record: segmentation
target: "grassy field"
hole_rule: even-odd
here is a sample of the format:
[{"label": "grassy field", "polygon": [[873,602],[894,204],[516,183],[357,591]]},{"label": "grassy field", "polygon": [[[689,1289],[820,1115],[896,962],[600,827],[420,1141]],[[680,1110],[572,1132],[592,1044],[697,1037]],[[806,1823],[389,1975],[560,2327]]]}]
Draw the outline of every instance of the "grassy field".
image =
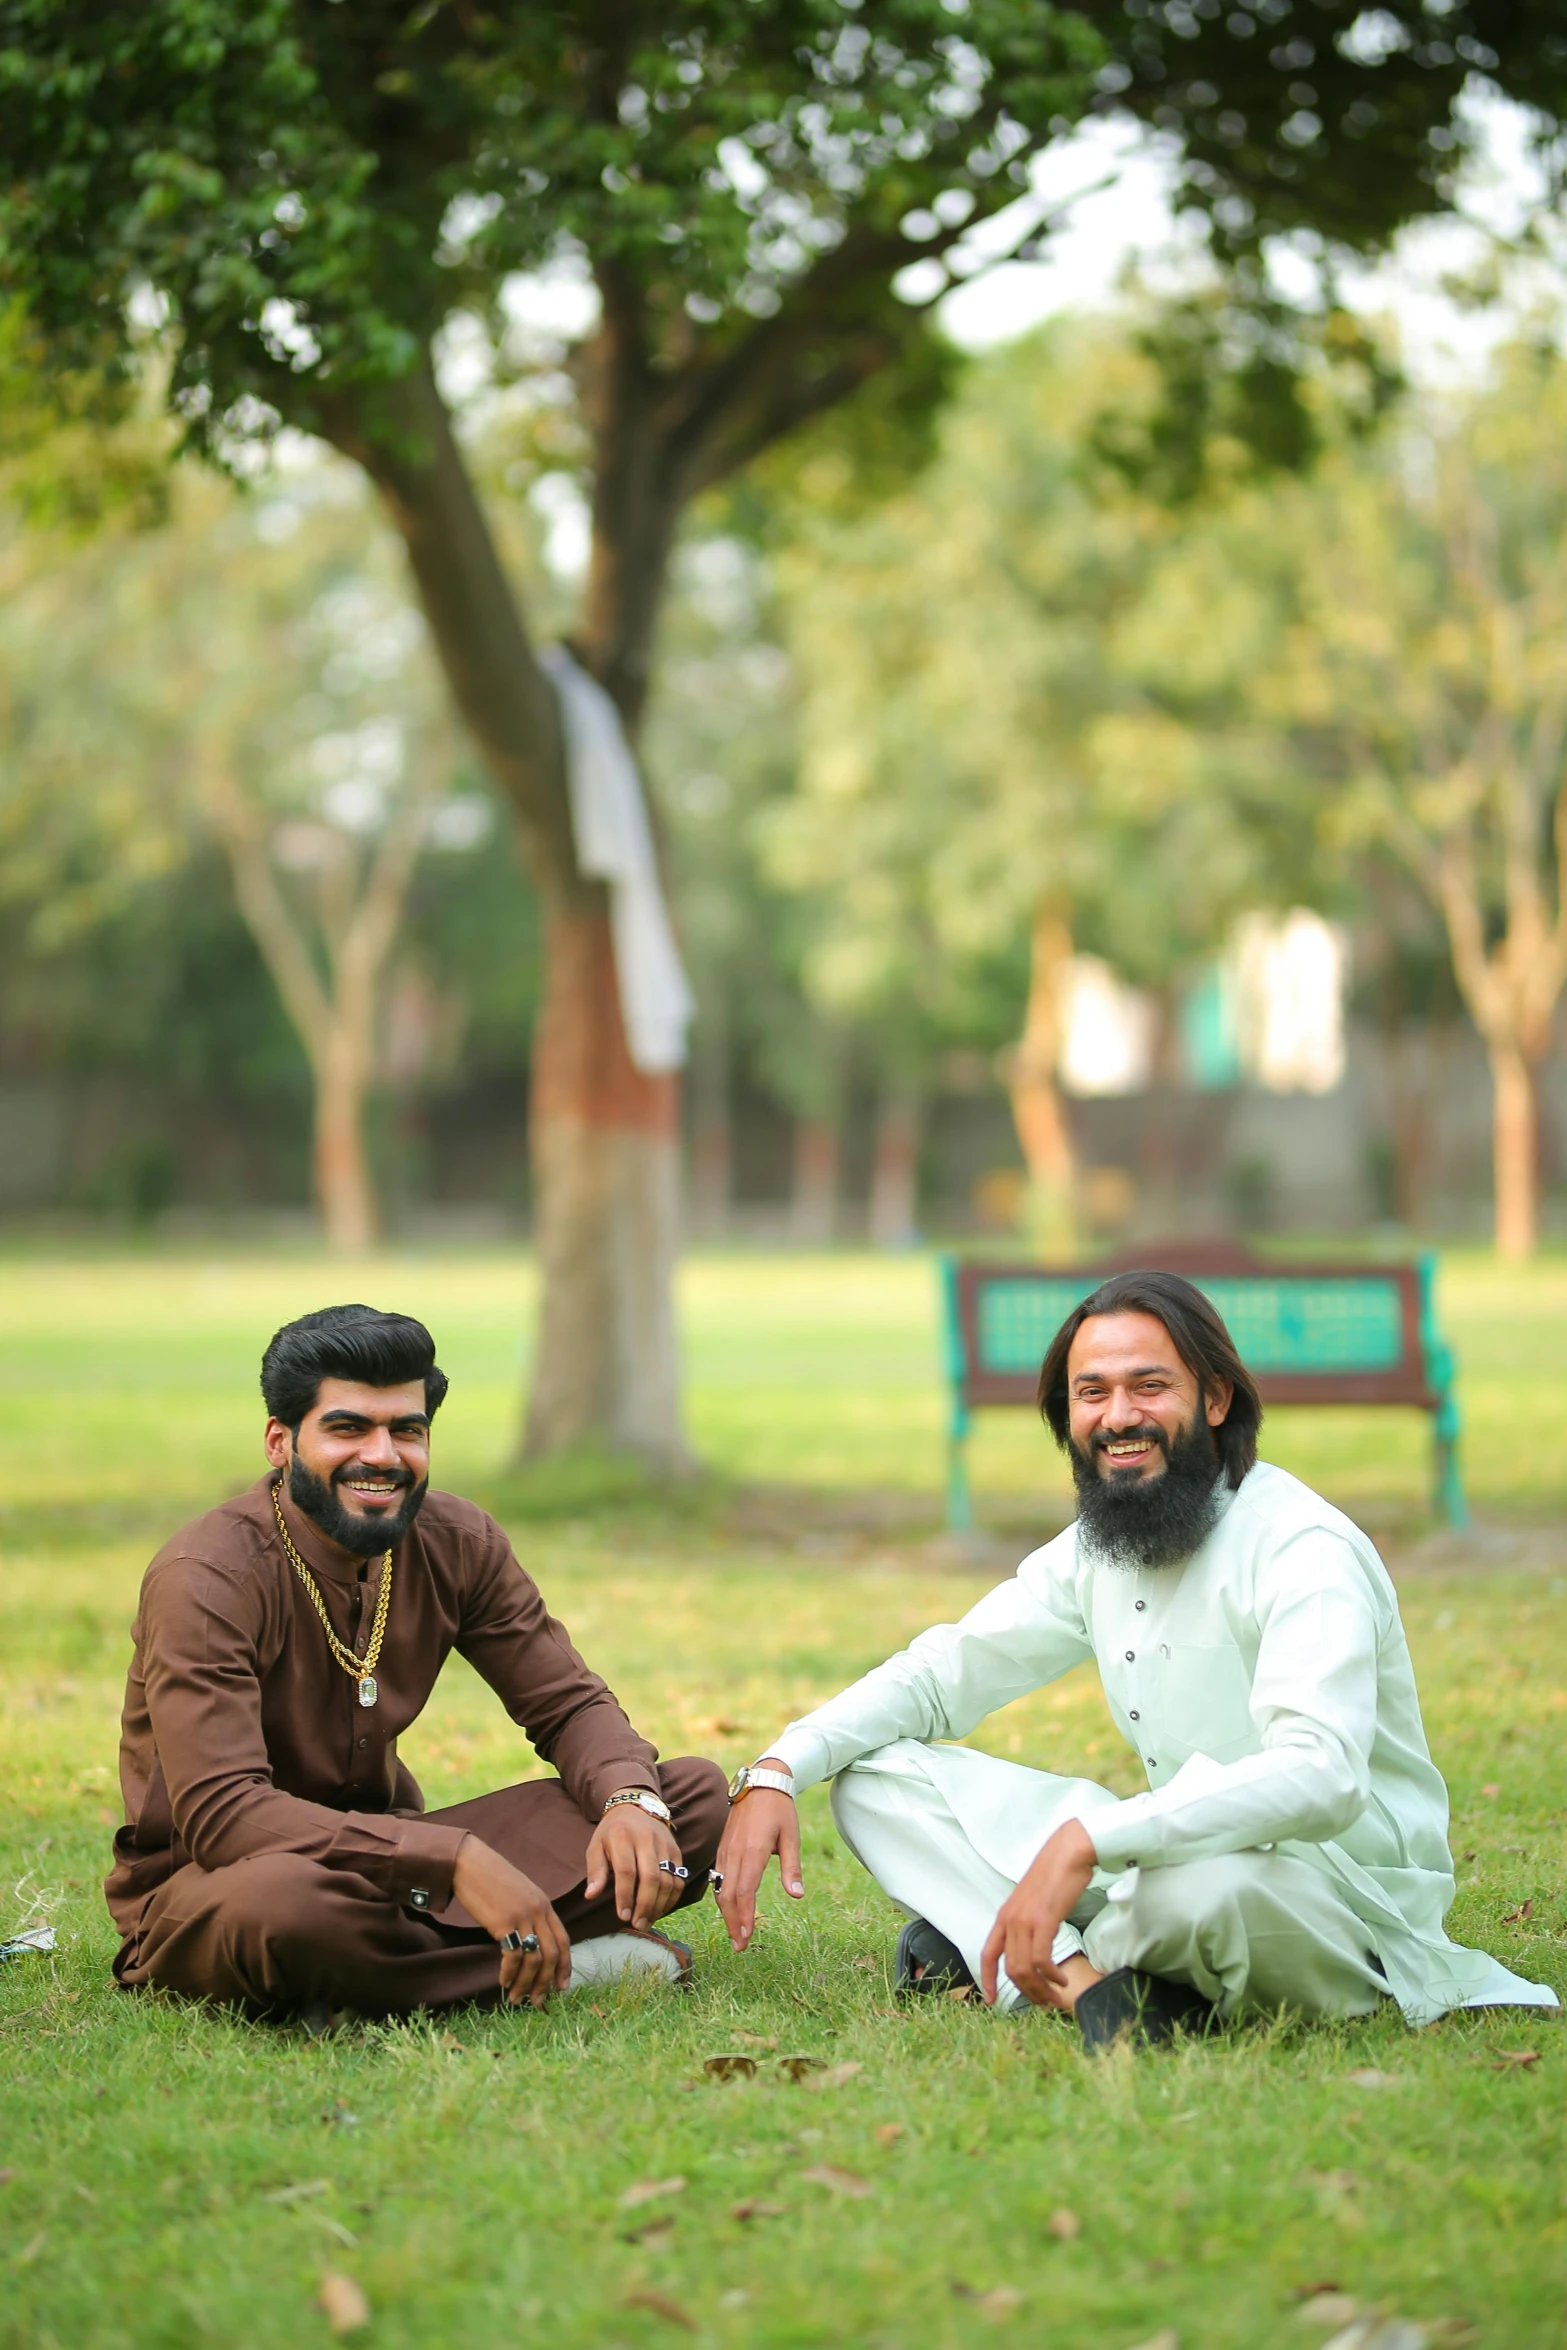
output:
[{"label": "grassy field", "polygon": [[[1006,2338],[1127,2350],[1173,2329],[1183,2350],[1318,2344],[1299,2297],[1316,2285],[1401,2314],[1438,2340],[1524,2346],[1567,2342],[1566,2033],[1526,2014],[1455,2019],[1416,2037],[1388,2016],[1332,2031],[1242,2030],[1205,2049],[1089,2065],[1059,2022],[892,2009],[886,1970],[896,1918],[834,1842],[822,1796],[807,1799],[807,1904],[772,1902],[753,1956],[732,1959],[710,1908],[696,1914],[696,1993],[568,2001],[543,2018],[465,2016],[314,2041],[110,1991],[111,1936],[97,1890],[114,1821],[115,1724],[135,1590],[144,1559],[172,1527],[258,1472],[257,1355],[278,1321],[344,1290],[426,1314],[455,1385],[438,1427],[439,1479],[494,1506],[580,1641],[662,1748],[749,1757],[778,1724],[986,1586],[938,1540],[942,1424],[929,1265],[921,1259],[696,1259],[684,1284],[694,1439],[714,1474],[662,1497],[594,1464],[526,1479],[504,1473],[533,1294],[524,1260],[456,1255],[334,1272],[307,1258],[81,1257],[0,1262],[0,1936],[32,1918],[60,1928],[59,1953],[0,1968],[0,2344],[102,2350],[326,2344],[322,2274],[352,2276],[371,2304],[366,2342],[431,2349],[494,2338],[586,2350],[654,2341],[922,2350]],[[1447,1267],[1443,1311],[1462,1354],[1478,1534],[1466,1549],[1426,1533],[1424,1429],[1398,1415],[1281,1414],[1263,1447],[1374,1524],[1395,1556],[1434,1749],[1451,1782],[1460,1887],[1452,1927],[1533,1975],[1567,1986],[1563,1733],[1567,1726],[1567,1264],[1508,1277],[1478,1258]],[[456,1669],[404,1749],[433,1804],[508,1782],[536,1767],[481,1685]],[[1139,1777],[1082,1674],[991,1719],[979,1744],[1131,1790]],[[1038,1431],[1017,1414],[981,1429],[975,1479],[1000,1564],[1063,1521],[1068,1490]],[[754,2081],[714,2083],[702,2058],[743,2047],[762,2059]],[[797,2052],[835,2068],[815,2092],[776,2067]],[[626,2206],[629,2187],[680,2180],[667,2194]]]}]

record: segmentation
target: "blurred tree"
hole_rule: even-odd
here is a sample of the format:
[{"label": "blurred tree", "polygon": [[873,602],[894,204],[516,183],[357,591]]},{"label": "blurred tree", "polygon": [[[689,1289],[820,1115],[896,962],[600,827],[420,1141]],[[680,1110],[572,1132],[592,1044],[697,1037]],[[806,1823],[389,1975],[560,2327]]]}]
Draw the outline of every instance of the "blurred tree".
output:
[{"label": "blurred tree", "polygon": [[1436,403],[1381,449],[1344,455],[1266,517],[1274,564],[1285,546],[1299,584],[1274,656],[1258,671],[1257,715],[1288,729],[1281,753],[1336,787],[1331,835],[1352,856],[1374,842],[1393,852],[1444,923],[1455,982],[1487,1049],[1493,1079],[1496,1246],[1505,1257],[1526,1257],[1537,1243],[1539,1170],[1537,1079],[1567,975],[1567,397],[1567,368],[1552,350],[1533,344],[1504,353],[1494,382],[1480,393]]},{"label": "blurred tree", "polygon": [[[1040,1245],[1058,1254],[1076,1245],[1078,1187],[1071,1132],[1056,1078],[1067,967],[1079,948],[1104,955],[1136,983],[1158,987],[1199,960],[1242,905],[1311,890],[1309,810],[1286,776],[1258,792],[1211,726],[1215,711],[1233,712],[1261,621],[1234,593],[1210,544],[1209,577],[1194,577],[1190,519],[1129,487],[1100,462],[1099,428],[1109,402],[1131,416],[1158,399],[1157,372],[1129,334],[1110,328],[1054,329],[975,366],[946,422],[940,458],[921,482],[869,515],[806,527],[781,567],[801,681],[802,771],[798,795],[769,817],[767,840],[777,876],[819,903],[806,972],[822,1000],[912,1038],[954,1021],[963,995],[1026,937],[1031,957],[1023,1035],[1008,1059],[1012,1106],[1031,1186],[1030,1224]],[[1189,609],[1206,623],[1201,659],[1171,644]]]},{"label": "blurred tree", "polygon": [[22,531],[11,538],[0,646],[5,748],[0,757],[0,887],[30,911],[38,945],[81,939],[188,863],[206,829],[224,848],[238,900],[313,1072],[315,1189],[330,1244],[357,1251],[375,1237],[379,1214],[365,1146],[365,1108],[383,1047],[388,980],[417,858],[435,828],[461,829],[486,802],[448,791],[456,758],[432,666],[420,656],[424,625],[402,588],[393,549],[346,469],[318,464],[264,501],[243,501],[217,482],[184,484],[169,528],[153,533],[111,531],[80,552]]},{"label": "blurred tree", "polygon": [[[546,912],[549,967],[534,1069],[544,1325],[529,1425],[534,1446],[601,1434],[669,1459],[682,1455],[667,1286],[674,1231],[674,1080],[632,1069],[615,1007],[606,906],[575,865],[555,705],[435,380],[433,345],[454,312],[498,313],[507,276],[567,255],[587,263],[599,298],[597,324],[553,369],[568,368],[592,491],[593,551],[578,639],[632,728],[641,714],[669,553],[686,503],[921,344],[920,301],[1040,234],[1040,206],[1026,197],[1030,159],[1090,110],[1129,107],[1185,142],[1187,191],[1240,251],[1278,224],[1363,243],[1444,202],[1465,134],[1453,105],[1472,66],[1547,108],[1563,84],[1563,45],[1546,0],[1400,0],[1366,18],[1355,0],[1269,0],[1226,12],[1208,0],[1085,0],[1069,11],[1030,0],[880,0],[870,24],[845,0],[686,0],[662,10],[511,1],[480,11],[379,0],[4,0],[0,8],[0,261],[63,363],[92,361],[151,317],[165,329],[172,400],[193,441],[221,452],[284,421],[324,436],[367,468],[402,533],[456,701],[523,820]],[[626,1166],[662,1211],[665,1261],[649,1267],[613,1227]],[[988,245],[974,231],[1007,214]]]}]

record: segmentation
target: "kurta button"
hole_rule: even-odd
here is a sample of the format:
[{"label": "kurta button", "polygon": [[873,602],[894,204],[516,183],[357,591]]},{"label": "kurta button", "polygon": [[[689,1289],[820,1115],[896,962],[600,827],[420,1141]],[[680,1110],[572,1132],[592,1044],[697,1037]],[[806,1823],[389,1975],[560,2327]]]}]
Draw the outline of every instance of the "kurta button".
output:
[{"label": "kurta button", "polygon": [[1125,1652],[1125,1657],[1127,1662],[1135,1661],[1135,1652],[1129,1650]]},{"label": "kurta button", "polygon": [[1142,1612],[1146,1607],[1146,1601],[1139,1599],[1134,1603],[1137,1611]]},{"label": "kurta button", "polygon": [[1140,1720],[1140,1713],[1135,1709],[1130,1710],[1129,1718],[1134,1721]]},{"label": "kurta button", "polygon": [[1156,1758],[1150,1757],[1145,1757],[1146,1763],[1150,1769],[1157,1767]]},{"label": "kurta button", "polygon": [[430,1907],[431,1896],[428,1890],[421,1888],[413,1888],[409,1894],[410,1905],[417,1909],[426,1910]]},{"label": "kurta button", "polygon": [[361,1751],[367,1749],[369,1743],[367,1738],[361,1737],[358,1741],[358,1746]]}]

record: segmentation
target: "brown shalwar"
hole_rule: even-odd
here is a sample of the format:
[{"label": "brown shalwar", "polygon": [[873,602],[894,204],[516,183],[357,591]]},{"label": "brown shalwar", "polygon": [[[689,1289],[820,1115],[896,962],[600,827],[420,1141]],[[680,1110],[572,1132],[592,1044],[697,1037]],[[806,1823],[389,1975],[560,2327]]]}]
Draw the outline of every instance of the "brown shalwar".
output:
[{"label": "brown shalwar", "polygon": [[[601,1679],[587,1669],[494,1521],[470,1503],[434,1491],[394,1553],[392,1591],[371,1708],[332,1656],[323,1628],[277,1534],[271,1475],[185,1529],[154,1558],[143,1583],[122,1725],[121,1780],[128,1824],[119,1831],[105,1894],[123,1943],[114,1965],[118,1980],[270,2009],[318,1999],[384,2013],[498,1997],[499,1952],[452,1896],[452,1872],[463,1837],[473,1832],[526,1872],[552,1901],[573,1940],[618,1929],[612,1889],[590,1907],[583,1898],[586,1849],[607,1794],[628,1786],[663,1793],[690,1877],[683,1899],[701,1898],[726,1811],[718,1767],[696,1758],[660,1765]],[[485,1678],[559,1780],[528,1782],[430,1815],[396,1747],[454,1648]],[[363,1654],[375,1612],[383,1562],[345,1560],[293,1504],[284,1490],[283,1515],[345,1646]]]}]

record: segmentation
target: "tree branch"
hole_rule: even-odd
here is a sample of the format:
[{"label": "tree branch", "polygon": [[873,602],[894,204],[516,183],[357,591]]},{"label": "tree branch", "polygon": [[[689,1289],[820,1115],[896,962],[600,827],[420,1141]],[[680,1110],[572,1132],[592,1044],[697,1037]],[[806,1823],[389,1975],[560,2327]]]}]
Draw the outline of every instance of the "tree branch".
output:
[{"label": "tree branch", "polygon": [[360,464],[375,483],[407,550],[423,609],[437,643],[453,698],[497,779],[519,813],[536,879],[567,892],[580,888],[566,791],[561,723],[554,689],[537,661],[526,626],[426,359],[412,375],[385,386],[345,390],[320,403],[320,429],[341,452]]},{"label": "tree branch", "polygon": [[207,809],[225,847],[241,912],[259,947],[308,1059],[317,1066],[332,1017],[332,1005],[275,878],[260,812],[224,758],[203,761],[203,794]]}]

